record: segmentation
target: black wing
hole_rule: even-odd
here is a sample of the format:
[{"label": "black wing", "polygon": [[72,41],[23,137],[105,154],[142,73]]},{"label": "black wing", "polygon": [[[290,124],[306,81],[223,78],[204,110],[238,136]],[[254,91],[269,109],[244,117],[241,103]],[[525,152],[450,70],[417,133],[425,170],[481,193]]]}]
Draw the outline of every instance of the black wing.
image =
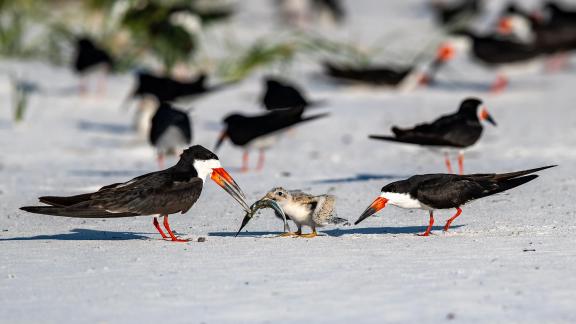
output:
[{"label": "black wing", "polygon": [[93,193],[69,197],[41,197],[39,201],[54,205],[49,207],[41,206],[25,207],[21,209],[31,212],[36,213],[70,217],[122,217],[159,214],[171,214],[179,212],[184,213],[189,210],[199,197],[201,193],[203,182],[200,178],[192,178],[187,181],[175,181],[172,174],[169,170],[152,173],[139,177],[127,182],[104,187],[98,191]]}]

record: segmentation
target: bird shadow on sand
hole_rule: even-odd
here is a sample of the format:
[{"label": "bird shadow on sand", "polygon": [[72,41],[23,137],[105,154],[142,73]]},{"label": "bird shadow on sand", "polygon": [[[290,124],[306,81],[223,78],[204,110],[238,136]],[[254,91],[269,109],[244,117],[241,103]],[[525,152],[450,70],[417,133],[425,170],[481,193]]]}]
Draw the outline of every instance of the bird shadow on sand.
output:
[{"label": "bird shadow on sand", "polygon": [[[339,237],[347,235],[360,235],[393,234],[418,234],[422,233],[426,230],[427,226],[407,226],[403,227],[379,227],[357,228],[342,228],[327,230],[319,230],[319,236]],[[283,232],[277,232],[273,231],[267,232],[261,231],[257,232],[253,231],[247,231],[239,233],[238,237],[259,237],[272,235],[275,236],[279,235]],[[231,237],[235,237],[237,232],[213,232],[208,234],[208,236]],[[444,226],[433,226],[431,235],[435,232],[442,232]],[[466,225],[454,225],[449,228],[454,229],[465,226]]]},{"label": "bird shadow on sand", "polygon": [[410,177],[405,175],[385,174],[357,174],[357,175],[349,177],[318,180],[312,181],[313,184],[323,184],[342,183],[361,182],[365,181],[378,180],[383,180],[400,179]]},{"label": "bird shadow on sand", "polygon": [[117,240],[121,241],[126,240],[149,240],[149,237],[141,235],[139,234],[149,234],[147,233],[115,232],[109,231],[103,231],[87,229],[74,229],[67,233],[48,235],[41,235],[26,237],[0,238],[0,241],[29,241],[42,240],[85,241],[97,240],[106,241],[112,241]]},{"label": "bird shadow on sand", "polygon": [[97,122],[82,120],[77,123],[77,128],[81,130],[95,132],[117,134],[126,134],[134,132],[132,126],[124,124],[108,123]]}]

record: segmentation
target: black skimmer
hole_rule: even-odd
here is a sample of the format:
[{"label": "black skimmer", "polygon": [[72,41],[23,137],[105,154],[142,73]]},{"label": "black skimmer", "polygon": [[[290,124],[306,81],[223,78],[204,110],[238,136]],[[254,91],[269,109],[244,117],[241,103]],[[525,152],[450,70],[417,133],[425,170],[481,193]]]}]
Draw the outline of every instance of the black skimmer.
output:
[{"label": "black skimmer", "polygon": [[[337,217],[335,211],[335,196],[331,195],[320,195],[316,196],[305,193],[299,190],[293,190],[289,191],[282,188],[274,188],[265,195],[263,199],[275,200],[282,209],[287,217],[288,217],[297,225],[298,229],[296,233],[288,232],[280,236],[296,236],[310,238],[317,236],[316,227],[322,227],[331,224],[340,224],[347,223],[347,220]],[[311,226],[312,232],[308,234],[302,234],[302,226]]]},{"label": "black skimmer", "polygon": [[171,102],[177,100],[177,99],[195,97],[217,90],[223,87],[223,85],[217,86],[207,86],[207,74],[201,74],[195,79],[188,81],[181,81],[166,77],[159,76],[147,73],[139,73],[136,86],[132,93],[131,97],[141,97],[149,95],[155,97],[158,102]]},{"label": "black skimmer", "polygon": [[333,78],[346,81],[364,83],[371,85],[399,87],[407,89],[419,84],[427,84],[432,83],[436,74],[440,68],[454,56],[453,48],[449,46],[443,46],[438,49],[435,59],[429,65],[427,71],[419,71],[416,63],[412,66],[399,67],[383,65],[376,65],[356,67],[352,66],[339,64],[332,62],[323,62],[325,74]]},{"label": "black skimmer", "polygon": [[461,207],[471,201],[506,191],[535,179],[539,176],[530,174],[555,166],[547,166],[523,171],[500,174],[473,174],[469,175],[437,174],[416,175],[404,180],[393,182],[383,187],[379,196],[362,214],[355,223],[355,226],[387,205],[391,205],[406,209],[420,209],[429,211],[429,224],[425,232],[420,236],[428,236],[434,223],[433,211],[439,209],[456,209],[456,214],[449,218],[444,227],[444,231],[448,231],[452,222],[462,213]]},{"label": "black skimmer", "polygon": [[[464,155],[462,150],[473,145],[480,139],[483,131],[483,127],[481,121],[487,121],[495,126],[496,122],[482,105],[482,101],[475,98],[468,98],[462,102],[459,109],[456,113],[445,115],[430,123],[419,124],[412,128],[408,129],[402,129],[395,126],[391,128],[395,136],[370,135],[369,138],[374,139],[433,147],[455,148],[460,150],[458,156],[459,173],[463,174]],[[452,173],[452,169],[449,154],[445,153],[445,162],[449,173]]]},{"label": "black skimmer", "polygon": [[[506,66],[517,64],[522,64],[538,58],[542,54],[542,50],[537,47],[535,43],[526,43],[497,34],[492,34],[481,36],[468,30],[462,30],[457,33],[458,36],[466,36],[470,41],[471,46],[470,51],[471,56],[478,61],[488,67],[501,69]],[[495,93],[500,92],[506,88],[508,84],[508,78],[500,71],[495,81],[490,88],[491,92]],[[450,46],[448,43],[442,46]]]},{"label": "black skimmer", "polygon": [[[114,61],[108,52],[95,44],[92,40],[86,37],[81,37],[76,40],[75,48],[76,46],[76,52],[73,66],[76,73],[78,73],[81,77],[80,91],[83,93],[86,92],[85,75],[98,67],[104,68],[104,72],[107,73],[113,69],[114,65]],[[100,80],[100,91],[104,91],[104,81]]]},{"label": "black skimmer", "polygon": [[249,208],[245,201],[245,195],[237,184],[221,165],[218,157],[206,148],[196,145],[185,150],[176,165],[167,169],[143,175],[126,182],[108,185],[95,192],[66,197],[47,196],[38,198],[41,202],[50,206],[35,206],[21,207],[22,210],[32,213],[66,217],[89,218],[111,218],[153,215],[159,214],[164,216],[164,226],[168,235],[161,229],[158,220],[154,216],[153,224],[164,239],[170,239],[175,242],[184,242],[188,240],[177,238],[168,224],[168,215],[178,213],[186,213],[194,204],[200,196],[205,180],[208,176],[229,194],[248,212]]},{"label": "black skimmer", "polygon": [[276,78],[269,77],[264,80],[265,86],[264,94],[262,97],[262,105],[268,110],[286,109],[290,108],[301,107],[305,108],[311,105],[316,105],[316,102],[309,102],[304,96],[301,90],[295,85],[291,84],[287,81]]},{"label": "black skimmer", "polygon": [[228,116],[223,120],[225,127],[220,136],[215,146],[215,151],[217,151],[227,137],[233,144],[244,148],[242,171],[244,172],[248,171],[248,165],[249,151],[252,147],[258,149],[260,153],[257,170],[262,169],[264,162],[264,151],[273,145],[279,132],[298,124],[327,116],[329,114],[318,114],[307,117],[302,116],[304,109],[303,107],[291,108],[293,109],[275,110],[264,114],[253,116],[247,116],[239,114],[233,114]]},{"label": "black skimmer", "polygon": [[566,58],[565,52],[576,50],[576,21],[567,24],[555,22],[551,19],[545,21],[521,10],[514,5],[510,5],[505,11],[499,22],[499,29],[501,33],[508,35],[512,35],[527,42],[533,42],[535,46],[544,54],[549,55],[553,55],[548,65],[549,69],[554,70],[562,66]]},{"label": "black skimmer", "polygon": [[157,150],[158,164],[162,169],[165,155],[175,155],[184,148],[188,147],[192,139],[192,131],[190,119],[186,112],[173,108],[169,103],[161,103],[151,121],[151,126],[149,136],[149,141]]}]

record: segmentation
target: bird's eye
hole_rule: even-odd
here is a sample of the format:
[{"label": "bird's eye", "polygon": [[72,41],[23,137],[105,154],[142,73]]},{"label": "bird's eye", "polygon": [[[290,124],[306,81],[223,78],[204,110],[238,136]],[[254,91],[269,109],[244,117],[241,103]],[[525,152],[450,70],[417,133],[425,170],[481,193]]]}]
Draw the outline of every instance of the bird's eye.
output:
[{"label": "bird's eye", "polygon": [[280,196],[283,196],[283,193],[282,192],[278,192],[279,197]]}]

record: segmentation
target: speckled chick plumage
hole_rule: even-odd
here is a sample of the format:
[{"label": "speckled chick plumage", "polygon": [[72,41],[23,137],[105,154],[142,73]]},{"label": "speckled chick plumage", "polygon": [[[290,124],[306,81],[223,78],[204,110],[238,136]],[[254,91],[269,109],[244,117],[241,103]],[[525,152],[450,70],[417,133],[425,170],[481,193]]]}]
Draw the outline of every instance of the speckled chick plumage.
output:
[{"label": "speckled chick plumage", "polygon": [[313,231],[318,227],[322,227],[331,224],[337,224],[346,223],[347,220],[337,217],[335,211],[335,196],[326,194],[316,196],[297,190],[293,190],[289,191],[280,187],[269,191],[264,198],[274,200],[279,204],[286,214],[298,227],[299,231],[303,225],[311,227]]}]

